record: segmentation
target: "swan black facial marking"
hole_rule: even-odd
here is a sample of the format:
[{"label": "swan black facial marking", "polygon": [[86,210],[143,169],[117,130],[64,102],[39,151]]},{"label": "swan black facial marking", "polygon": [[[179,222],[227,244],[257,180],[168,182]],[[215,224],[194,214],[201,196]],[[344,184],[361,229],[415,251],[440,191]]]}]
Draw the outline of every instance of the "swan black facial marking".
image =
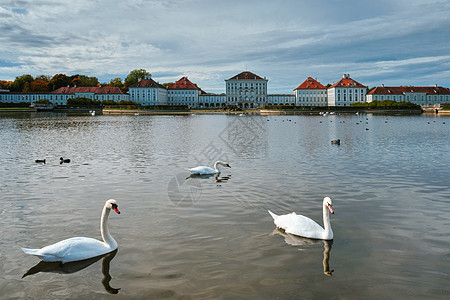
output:
[{"label": "swan black facial marking", "polygon": [[112,203],[111,206],[114,211],[119,214],[120,214],[120,211],[118,209],[118,205],[114,203]]}]

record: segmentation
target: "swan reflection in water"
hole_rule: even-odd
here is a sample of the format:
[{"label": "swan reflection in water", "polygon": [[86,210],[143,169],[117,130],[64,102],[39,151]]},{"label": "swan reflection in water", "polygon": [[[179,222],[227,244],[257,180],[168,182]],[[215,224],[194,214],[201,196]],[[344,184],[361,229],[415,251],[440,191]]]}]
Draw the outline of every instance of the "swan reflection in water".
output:
[{"label": "swan reflection in water", "polygon": [[205,179],[214,178],[215,183],[221,184],[219,183],[226,183],[230,178],[231,180],[231,175],[221,176],[220,177],[220,173],[216,173],[218,174],[191,174],[185,179],[187,180],[191,178],[194,179]]},{"label": "swan reflection in water", "polygon": [[93,264],[103,258],[101,271],[104,277],[101,282],[107,292],[111,294],[117,294],[121,288],[114,288],[110,286],[110,282],[112,278],[109,273],[110,269],[110,262],[115,256],[118,250],[117,249],[107,254],[102,255],[88,259],[79,261],[63,263],[61,262],[47,262],[41,261],[36,265],[29,269],[22,277],[23,278],[30,275],[36,274],[40,272],[49,272],[54,273],[69,274],[77,272]]},{"label": "swan reflection in water", "polygon": [[300,237],[298,236],[286,233],[284,230],[278,228],[273,231],[272,235],[273,234],[277,234],[281,235],[285,238],[285,242],[290,245],[295,246],[303,246],[301,247],[319,245],[317,244],[323,243],[324,248],[323,255],[323,270],[324,274],[331,277],[334,270],[330,270],[329,259],[330,261],[330,253],[332,248],[333,240],[318,240]]}]

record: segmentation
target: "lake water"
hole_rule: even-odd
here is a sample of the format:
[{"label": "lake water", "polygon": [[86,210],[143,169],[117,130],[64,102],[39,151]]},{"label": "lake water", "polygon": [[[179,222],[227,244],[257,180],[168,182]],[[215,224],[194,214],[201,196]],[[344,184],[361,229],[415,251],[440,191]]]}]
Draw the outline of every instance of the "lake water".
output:
[{"label": "lake water", "polygon": [[[408,298],[449,299],[450,292],[450,118],[431,115],[391,116],[349,114],[321,116],[245,116],[223,115],[147,116],[90,116],[43,113],[9,114],[0,114],[0,224],[2,231],[0,242],[0,292],[2,298],[93,299],[256,299],[342,298],[347,299],[403,299]],[[44,264],[41,272],[21,277],[40,260],[23,253],[19,247],[38,248],[72,236],[86,236],[100,239],[99,225],[101,210],[106,199],[117,199],[122,214],[111,213],[109,227],[119,246],[117,254],[99,260],[65,266]],[[296,238],[277,231],[267,209],[279,214],[295,211],[308,216],[322,224],[322,199],[326,196],[332,197],[335,214],[330,217],[335,237],[332,243]],[[228,162],[232,168],[223,170],[219,177],[189,178],[189,167],[212,164],[219,159]],[[69,164],[60,164],[59,157],[72,159]],[[341,145],[332,145],[330,140],[341,139]],[[35,163],[35,159],[45,159],[47,164]],[[324,274],[333,269],[332,277]]]}]

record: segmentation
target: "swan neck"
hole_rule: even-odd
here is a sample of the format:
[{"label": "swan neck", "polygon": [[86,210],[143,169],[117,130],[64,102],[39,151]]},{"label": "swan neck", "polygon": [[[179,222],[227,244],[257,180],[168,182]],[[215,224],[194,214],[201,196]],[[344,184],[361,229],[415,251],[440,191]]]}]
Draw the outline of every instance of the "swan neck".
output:
[{"label": "swan neck", "polygon": [[101,228],[101,235],[103,240],[107,245],[109,247],[113,249],[117,248],[117,243],[111,235],[108,228],[108,222],[109,214],[111,209],[105,206],[103,209],[101,219],[100,230]]},{"label": "swan neck", "polygon": [[217,162],[219,161],[215,162],[214,166],[214,170],[217,172],[221,172],[220,171],[218,168],[219,162]]},{"label": "swan neck", "polygon": [[323,205],[323,221],[325,232],[327,233],[331,231],[331,225],[329,215],[329,210],[327,206],[325,205]]}]

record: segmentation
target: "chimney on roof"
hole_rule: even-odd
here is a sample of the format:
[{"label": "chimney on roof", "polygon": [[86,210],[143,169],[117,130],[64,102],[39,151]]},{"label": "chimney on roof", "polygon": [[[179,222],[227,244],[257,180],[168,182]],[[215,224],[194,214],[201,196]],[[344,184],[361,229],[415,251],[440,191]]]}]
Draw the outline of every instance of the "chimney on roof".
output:
[{"label": "chimney on roof", "polygon": [[435,84],[435,87],[438,87],[438,84]]},{"label": "chimney on roof", "polygon": [[382,87],[384,87],[384,84],[382,84]]}]

